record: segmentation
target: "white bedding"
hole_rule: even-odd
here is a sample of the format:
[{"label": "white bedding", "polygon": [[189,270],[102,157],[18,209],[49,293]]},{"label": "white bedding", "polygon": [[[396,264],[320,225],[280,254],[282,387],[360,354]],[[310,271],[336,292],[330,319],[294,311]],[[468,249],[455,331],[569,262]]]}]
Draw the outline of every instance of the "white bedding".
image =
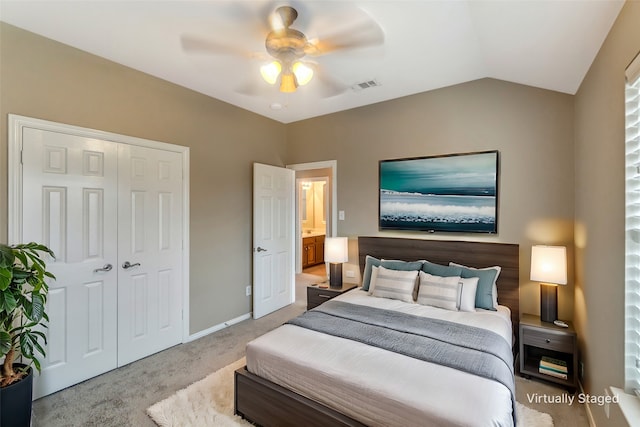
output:
[{"label": "white bedding", "polygon": [[[498,382],[449,368],[391,352],[364,344],[290,325],[284,325],[250,342],[247,346],[247,367],[249,371],[307,397],[320,402],[369,426],[512,426],[512,403],[509,390]],[[498,311],[457,312],[395,300],[370,296],[358,288],[335,298],[341,301],[399,311],[421,316],[433,317],[492,330],[511,343],[512,332],[509,309],[501,306]]]}]

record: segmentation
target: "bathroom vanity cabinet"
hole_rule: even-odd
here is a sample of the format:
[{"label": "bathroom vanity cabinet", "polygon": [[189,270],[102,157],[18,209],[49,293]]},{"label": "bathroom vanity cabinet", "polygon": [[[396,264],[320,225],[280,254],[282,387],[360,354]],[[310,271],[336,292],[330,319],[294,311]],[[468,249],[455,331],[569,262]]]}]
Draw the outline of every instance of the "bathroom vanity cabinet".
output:
[{"label": "bathroom vanity cabinet", "polygon": [[324,247],[325,235],[312,235],[310,236],[304,236],[302,246],[302,267],[304,268],[323,263],[324,261]]}]

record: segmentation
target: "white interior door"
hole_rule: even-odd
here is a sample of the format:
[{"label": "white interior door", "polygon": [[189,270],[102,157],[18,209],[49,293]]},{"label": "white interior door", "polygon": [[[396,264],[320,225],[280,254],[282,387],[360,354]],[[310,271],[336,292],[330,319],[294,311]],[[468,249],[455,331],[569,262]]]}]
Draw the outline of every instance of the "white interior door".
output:
[{"label": "white interior door", "polygon": [[295,172],[289,169],[254,163],[253,226],[253,316],[258,318],[277,310],[293,302],[294,266],[294,194]]},{"label": "white interior door", "polygon": [[47,355],[43,362],[42,375],[35,377],[34,398],[40,397],[117,367],[117,321],[115,309],[117,298],[117,143],[34,129],[25,129],[23,136],[23,227],[22,231],[23,241],[42,242],[54,251],[56,260],[48,265],[58,280],[51,282],[47,306],[50,322],[45,332],[47,336]]},{"label": "white interior door", "polygon": [[182,338],[182,220],[182,155],[179,153],[121,144],[119,150],[118,278],[118,365],[121,366],[179,343]]}]

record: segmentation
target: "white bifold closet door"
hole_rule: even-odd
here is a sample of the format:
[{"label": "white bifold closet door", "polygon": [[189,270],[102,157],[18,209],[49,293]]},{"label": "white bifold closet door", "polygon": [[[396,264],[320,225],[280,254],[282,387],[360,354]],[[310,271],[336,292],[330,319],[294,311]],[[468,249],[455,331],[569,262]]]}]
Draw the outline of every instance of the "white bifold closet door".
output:
[{"label": "white bifold closet door", "polygon": [[162,150],[25,127],[23,135],[23,180],[22,231],[23,241],[43,242],[55,252],[57,258],[48,265],[58,279],[51,283],[47,310],[50,320],[46,333],[48,338],[42,372],[34,383],[34,399],[43,396],[182,342],[182,170],[181,154]]}]

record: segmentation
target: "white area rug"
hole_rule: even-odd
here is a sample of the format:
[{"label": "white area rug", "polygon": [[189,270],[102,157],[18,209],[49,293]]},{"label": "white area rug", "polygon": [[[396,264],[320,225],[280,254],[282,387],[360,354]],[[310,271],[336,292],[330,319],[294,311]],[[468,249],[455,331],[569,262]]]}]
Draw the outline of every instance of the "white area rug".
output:
[{"label": "white area rug", "polygon": [[233,402],[234,380],[234,371],[246,364],[245,357],[235,362],[211,374],[204,379],[193,384],[166,399],[155,404],[147,409],[148,414],[156,424],[162,427],[179,427],[214,426],[218,427],[253,426],[234,414]]},{"label": "white area rug", "polygon": [[[234,371],[246,364],[245,359],[242,358],[180,391],[166,399],[155,404],[147,409],[148,414],[159,427],[185,427],[208,426],[224,427],[251,426],[248,422],[233,414],[233,395]],[[553,427],[553,421],[550,415],[534,410],[517,402],[517,417],[519,427]]]}]

